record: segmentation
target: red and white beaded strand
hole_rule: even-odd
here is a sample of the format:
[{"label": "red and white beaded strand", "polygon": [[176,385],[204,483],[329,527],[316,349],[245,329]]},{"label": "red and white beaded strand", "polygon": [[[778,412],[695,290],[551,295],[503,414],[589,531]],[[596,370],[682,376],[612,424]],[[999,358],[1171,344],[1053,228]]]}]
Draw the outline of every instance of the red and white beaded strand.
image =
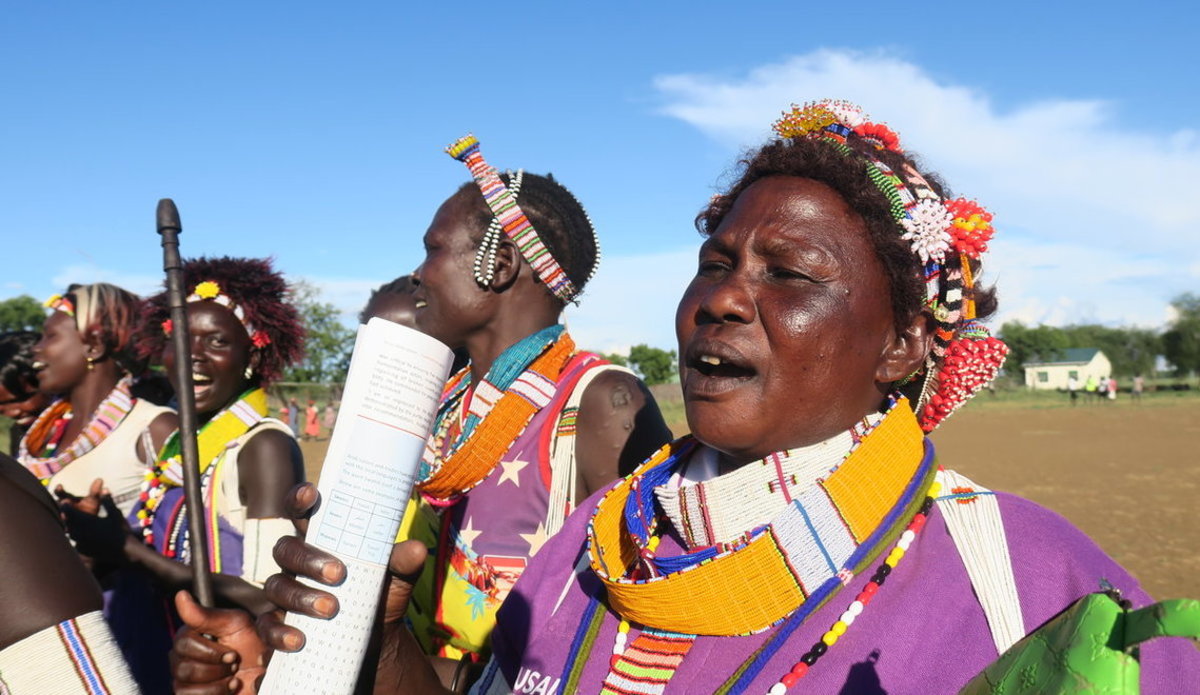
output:
[{"label": "red and white beaded strand", "polygon": [[920,509],[902,534],[894,547],[869,581],[855,599],[817,643],[796,662],[789,671],[767,691],[767,695],[782,695],[808,673],[809,669],[835,644],[870,603],[887,577],[900,561],[925,523],[932,505],[940,490],[940,483],[934,481]]}]

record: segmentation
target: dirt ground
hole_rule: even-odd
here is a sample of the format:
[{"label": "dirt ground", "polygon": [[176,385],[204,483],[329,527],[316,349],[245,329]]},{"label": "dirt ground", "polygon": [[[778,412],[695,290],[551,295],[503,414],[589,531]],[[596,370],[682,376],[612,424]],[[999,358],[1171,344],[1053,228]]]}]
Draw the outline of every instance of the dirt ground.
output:
[{"label": "dirt ground", "polygon": [[[1127,402],[1089,406],[1039,408],[1006,406],[969,408],[953,416],[933,437],[942,464],[955,469],[989,488],[1015,493],[1057,511],[1095,540],[1104,550],[1135,575],[1155,598],[1200,597],[1200,524],[1196,507],[1200,492],[1200,400],[1187,400],[1177,404],[1153,403],[1138,408]],[[309,480],[316,480],[328,441],[302,442]]]},{"label": "dirt ground", "polygon": [[968,409],[952,417],[932,436],[941,462],[989,488],[1018,494],[1060,513],[1095,540],[1108,553],[1138,578],[1146,590],[1156,598],[1200,597],[1200,524],[1196,507],[1200,491],[1200,403],[1189,401],[1176,405],[1097,404],[1090,407],[1033,409],[1021,408]]}]

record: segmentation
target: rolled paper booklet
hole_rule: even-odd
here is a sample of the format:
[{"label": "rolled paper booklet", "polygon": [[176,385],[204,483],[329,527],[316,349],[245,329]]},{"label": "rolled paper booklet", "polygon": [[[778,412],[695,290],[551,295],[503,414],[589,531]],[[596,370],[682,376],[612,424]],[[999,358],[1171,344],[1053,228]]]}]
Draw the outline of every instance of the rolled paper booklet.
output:
[{"label": "rolled paper booklet", "polygon": [[421,333],[375,317],[359,328],[342,402],[319,480],[320,503],[309,524],[307,542],[338,557],[348,567],[345,581],[332,588],[302,578],[303,583],[331,592],[340,603],[339,613],[329,621],[289,613],[285,622],[305,632],[306,645],[296,653],[275,653],[259,692],[269,695],[349,695],[354,692],[386,576],[387,562],[416,477],[425,442],[432,428],[443,387],[454,356],[444,344]]}]

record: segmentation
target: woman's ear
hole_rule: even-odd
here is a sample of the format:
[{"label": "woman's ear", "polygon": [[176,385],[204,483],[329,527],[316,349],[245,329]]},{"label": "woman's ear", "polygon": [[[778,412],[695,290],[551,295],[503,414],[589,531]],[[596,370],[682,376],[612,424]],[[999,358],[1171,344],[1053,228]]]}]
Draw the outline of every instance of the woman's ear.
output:
[{"label": "woman's ear", "polygon": [[931,313],[924,309],[913,316],[907,325],[891,334],[882,354],[875,378],[876,382],[883,384],[891,384],[901,380],[918,370],[923,365],[932,347],[935,327],[935,321]]},{"label": "woman's ear", "polygon": [[93,361],[99,361],[108,356],[109,349],[102,330],[98,327],[93,327],[85,332],[82,336],[82,341],[84,349],[84,356]]},{"label": "woman's ear", "polygon": [[495,257],[495,270],[491,284],[490,289],[497,291],[504,291],[513,285],[520,275],[522,263],[520,251],[514,242],[505,237],[497,245]]}]

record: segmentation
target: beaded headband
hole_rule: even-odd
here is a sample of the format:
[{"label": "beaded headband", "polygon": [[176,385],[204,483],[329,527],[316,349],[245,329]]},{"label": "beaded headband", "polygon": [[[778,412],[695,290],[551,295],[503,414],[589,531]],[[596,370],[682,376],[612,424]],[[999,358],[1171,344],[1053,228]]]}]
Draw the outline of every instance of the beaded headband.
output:
[{"label": "beaded headband", "polygon": [[58,311],[66,314],[71,317],[75,317],[76,313],[74,305],[69,297],[57,294],[48,298],[43,304],[44,307],[53,311]]},{"label": "beaded headband", "polygon": [[495,248],[499,242],[499,231],[503,231],[518,247],[522,255],[534,270],[538,278],[553,294],[564,302],[574,302],[580,293],[570,280],[562,267],[552,255],[516,201],[516,195],[520,187],[520,180],[515,179],[514,190],[506,186],[495,169],[486,162],[480,153],[478,140],[470,133],[445,148],[446,152],[456,159],[465,163],[473,176],[494,216],[475,262],[475,279],[482,284],[489,283],[494,273]]},{"label": "beaded headband", "polygon": [[[219,285],[212,281],[204,281],[197,284],[186,299],[187,304],[203,301],[212,301],[228,309],[241,323],[250,337],[252,345],[257,348],[261,348],[271,343],[270,335],[261,330],[257,330],[246,317],[243,309],[227,295],[222,293]],[[173,327],[172,319],[167,319],[161,324],[165,334],[170,335]]]},{"label": "beaded headband", "polygon": [[[930,432],[978,391],[997,376],[1009,348],[977,321],[972,292],[974,285],[970,261],[981,256],[993,234],[992,215],[975,202],[962,198],[944,201],[915,169],[907,164],[899,175],[879,159],[849,148],[846,137],[853,134],[877,149],[902,154],[898,135],[885,125],[871,122],[859,106],[846,101],[824,100],[791,107],[772,127],[781,137],[791,139],[808,138],[828,141],[845,155],[865,162],[867,175],[887,199],[901,239],[909,242],[912,252],[922,265],[926,291],[926,305],[936,322],[934,343],[923,368],[905,380],[904,384],[924,373],[924,380],[916,407],[923,431]],[[960,261],[957,267],[946,265],[956,255]]]}]

